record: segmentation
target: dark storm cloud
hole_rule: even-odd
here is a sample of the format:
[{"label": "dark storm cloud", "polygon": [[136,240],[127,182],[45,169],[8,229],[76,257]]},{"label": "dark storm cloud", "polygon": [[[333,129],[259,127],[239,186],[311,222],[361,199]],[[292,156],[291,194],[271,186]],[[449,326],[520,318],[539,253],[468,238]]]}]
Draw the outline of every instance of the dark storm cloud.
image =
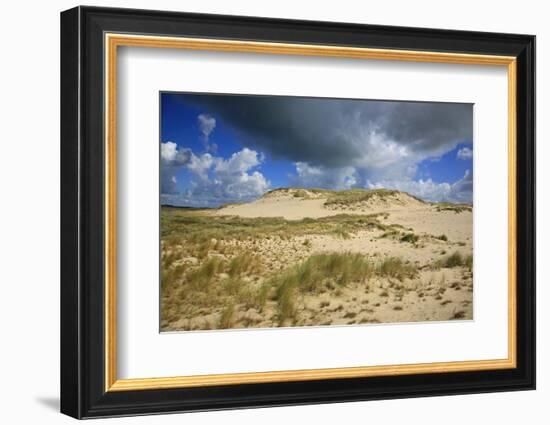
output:
[{"label": "dark storm cloud", "polygon": [[411,143],[413,151],[429,153],[436,151],[441,147],[446,147],[465,140],[472,141],[473,121],[472,105],[468,104],[436,103],[385,103],[387,110],[382,112],[383,131],[388,137],[405,144]]},{"label": "dark storm cloud", "polygon": [[402,168],[425,158],[439,156],[455,147],[457,143],[472,139],[472,106],[468,104],[367,101],[269,96],[214,95],[194,95],[188,94],[182,97],[186,101],[202,107],[207,112],[222,119],[237,132],[243,143],[270,153],[274,157],[330,168],[349,166],[377,168],[398,165]]}]

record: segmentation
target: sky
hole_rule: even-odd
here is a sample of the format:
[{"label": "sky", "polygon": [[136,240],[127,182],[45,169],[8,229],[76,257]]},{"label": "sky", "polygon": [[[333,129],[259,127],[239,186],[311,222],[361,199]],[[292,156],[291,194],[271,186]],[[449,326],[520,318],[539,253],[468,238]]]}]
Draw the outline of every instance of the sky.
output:
[{"label": "sky", "polygon": [[402,190],[428,201],[472,202],[473,176],[473,108],[471,104],[429,102],[414,102],[273,96],[181,93],[163,92],[161,96],[160,131],[161,203],[180,206],[201,207],[216,207],[228,203],[253,201],[269,190],[284,187],[324,188],[337,190],[355,188],[386,188]]}]

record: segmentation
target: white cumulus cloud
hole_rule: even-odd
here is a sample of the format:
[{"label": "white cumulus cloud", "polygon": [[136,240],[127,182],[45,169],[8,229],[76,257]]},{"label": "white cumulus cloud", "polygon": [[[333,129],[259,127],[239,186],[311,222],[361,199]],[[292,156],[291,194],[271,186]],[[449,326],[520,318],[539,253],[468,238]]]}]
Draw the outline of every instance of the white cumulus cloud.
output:
[{"label": "white cumulus cloud", "polygon": [[329,188],[338,190],[341,189],[348,189],[352,187],[357,183],[355,167],[339,167],[327,169],[326,167],[318,166],[312,166],[305,162],[295,162],[296,171],[296,175],[292,180],[292,184],[296,186],[307,187]]},{"label": "white cumulus cloud", "polygon": [[[270,188],[270,183],[260,171],[254,169],[262,163],[264,156],[248,148],[244,148],[240,151],[236,152],[227,159],[207,153],[196,155],[188,148],[180,148],[173,142],[161,143],[161,153],[162,163],[161,196],[162,202],[179,205],[209,207],[231,202],[250,201],[260,196]],[[177,182],[176,174],[181,168],[185,168],[196,177],[184,191],[178,191],[176,186]]]},{"label": "white cumulus cloud", "polygon": [[177,152],[177,144],[173,142],[169,141],[168,142],[162,143],[161,144],[161,159],[166,162],[172,161],[175,159]]},{"label": "white cumulus cloud", "polygon": [[473,156],[473,152],[470,148],[466,147],[462,147],[464,148],[459,149],[457,153],[457,159],[463,160],[467,160],[472,158]]},{"label": "white cumulus cloud", "polygon": [[206,150],[215,152],[217,150],[217,146],[214,144],[211,145],[209,141],[210,135],[214,130],[216,126],[216,119],[208,114],[199,114],[197,118],[199,128],[203,138],[203,142]]},{"label": "white cumulus cloud", "polygon": [[435,182],[431,179],[409,180],[386,180],[374,182],[368,181],[366,187],[370,189],[386,188],[400,190],[428,201],[443,201],[472,203],[473,181],[470,170],[466,170],[464,176],[452,184],[445,182],[439,183]]},{"label": "white cumulus cloud", "polygon": [[203,180],[208,180],[208,172],[212,165],[220,159],[213,157],[210,153],[206,153],[199,156],[191,153],[189,161],[185,164],[188,169],[199,177]]},{"label": "white cumulus cloud", "polygon": [[269,187],[269,183],[259,171],[254,171],[250,174],[250,170],[261,164],[261,156],[255,151],[244,147],[241,151],[234,153],[228,160],[219,160],[216,164],[214,168],[215,183],[220,185],[228,197],[240,199],[248,199],[260,196],[267,191]]},{"label": "white cumulus cloud", "polygon": [[228,160],[223,160],[216,163],[216,172],[222,174],[232,174],[245,172],[261,163],[261,156],[255,151],[245,147],[240,151],[232,154]]}]

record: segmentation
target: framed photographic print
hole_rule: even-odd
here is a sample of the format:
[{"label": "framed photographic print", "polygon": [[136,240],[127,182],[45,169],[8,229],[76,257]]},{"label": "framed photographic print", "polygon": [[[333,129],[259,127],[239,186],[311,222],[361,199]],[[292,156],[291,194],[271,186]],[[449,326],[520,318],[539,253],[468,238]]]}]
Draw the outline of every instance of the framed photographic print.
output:
[{"label": "framed photographic print", "polygon": [[81,418],[531,389],[535,387],[535,233],[534,36],[86,7],[78,7],[61,13],[61,189],[62,193],[61,370],[61,412]]}]

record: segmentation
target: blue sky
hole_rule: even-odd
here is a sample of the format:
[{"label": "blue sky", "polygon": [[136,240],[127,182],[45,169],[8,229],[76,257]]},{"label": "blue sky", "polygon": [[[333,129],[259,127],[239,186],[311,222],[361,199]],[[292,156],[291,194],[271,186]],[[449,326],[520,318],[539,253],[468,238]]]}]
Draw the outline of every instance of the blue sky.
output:
[{"label": "blue sky", "polygon": [[431,201],[472,202],[472,105],[447,103],[403,102],[264,96],[161,93],[161,203],[181,206],[214,207],[230,202],[248,202],[275,188],[292,186],[337,189],[386,187],[402,190]]}]

